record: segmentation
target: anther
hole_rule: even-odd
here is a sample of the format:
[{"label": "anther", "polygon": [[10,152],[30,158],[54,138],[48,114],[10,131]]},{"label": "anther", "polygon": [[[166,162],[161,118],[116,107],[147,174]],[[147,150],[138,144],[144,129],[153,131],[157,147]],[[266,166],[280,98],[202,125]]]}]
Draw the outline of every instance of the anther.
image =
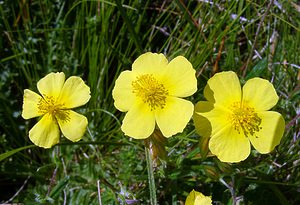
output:
[{"label": "anther", "polygon": [[166,103],[166,98],[168,94],[168,90],[164,87],[164,85],[160,83],[157,79],[153,77],[154,76],[149,74],[145,74],[140,76],[136,78],[136,80],[132,82],[132,87],[133,91],[132,92],[142,99],[145,104],[146,102],[151,109],[152,110],[156,110],[154,109],[159,108],[163,109]]},{"label": "anther", "polygon": [[253,108],[244,103],[242,105],[240,102],[233,103],[230,108],[232,112],[230,116],[230,120],[232,124],[234,129],[239,133],[242,131],[247,138],[250,135],[254,136],[253,135],[261,129],[260,125],[262,120],[261,119],[257,114]]},{"label": "anther", "polygon": [[69,112],[66,110],[65,109],[63,104],[61,104],[57,103],[55,99],[51,96],[48,96],[44,95],[44,98],[41,99],[38,104],[38,111],[42,114],[46,114],[46,113],[50,114],[53,118],[57,118],[63,121],[68,121],[69,119]]}]

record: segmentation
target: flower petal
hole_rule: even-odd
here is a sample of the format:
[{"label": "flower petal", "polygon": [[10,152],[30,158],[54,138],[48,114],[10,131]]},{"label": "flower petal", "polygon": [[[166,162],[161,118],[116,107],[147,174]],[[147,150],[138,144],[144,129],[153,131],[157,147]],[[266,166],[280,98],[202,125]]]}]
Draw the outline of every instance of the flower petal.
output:
[{"label": "flower petal", "polygon": [[40,147],[47,148],[51,148],[51,147],[59,142],[59,138],[60,134],[58,125],[53,117],[49,114],[45,114],[41,119],[29,132],[29,137],[32,142],[36,145]]},{"label": "flower petal", "polygon": [[198,134],[204,137],[210,137],[216,133],[220,131],[225,127],[229,125],[228,117],[229,113],[226,109],[225,111],[222,107],[213,106],[215,105],[210,102],[204,101],[200,101],[196,104],[193,118],[196,130]]},{"label": "flower petal", "polygon": [[23,106],[22,113],[22,117],[25,119],[29,119],[35,117],[43,115],[41,114],[43,113],[39,112],[38,105],[42,98],[41,96],[36,93],[30,90],[26,89],[24,91]]},{"label": "flower petal", "polygon": [[[56,116],[59,126],[62,132],[65,137],[73,142],[76,142],[80,140],[84,134],[85,133],[88,122],[87,118],[86,117],[71,110],[65,110],[64,117],[62,117]],[[67,114],[67,118],[66,120],[66,116]]]},{"label": "flower petal", "polygon": [[170,96],[182,97],[186,97],[191,95],[195,93],[197,89],[197,80],[195,75],[195,71],[192,65],[186,58],[182,56],[179,56],[175,58],[167,65],[167,69],[165,74],[161,80],[165,86],[168,91]]},{"label": "flower petal", "polygon": [[196,193],[196,191],[194,190],[192,190],[187,197],[185,203],[185,205],[195,205]]},{"label": "flower petal", "polygon": [[129,110],[133,104],[135,97],[134,93],[132,91],[132,81],[136,80],[135,79],[135,76],[133,72],[131,71],[122,71],[120,75],[115,82],[115,85],[113,90],[112,93],[114,101],[114,104],[117,109],[123,112],[125,112]]},{"label": "flower petal", "polygon": [[249,80],[248,80],[244,86],[243,87],[243,101],[245,101],[254,108],[259,111],[265,111],[270,109],[276,105],[278,101],[279,98],[272,84],[268,81],[264,79],[258,78],[254,78]]},{"label": "flower petal", "polygon": [[276,112],[270,111],[266,111],[264,112],[259,112],[258,115],[262,120],[261,125],[261,130],[254,136],[250,135],[249,138],[252,144],[256,150],[263,154],[271,152],[275,147],[279,144],[284,132],[285,126],[285,122],[281,114]]},{"label": "flower petal", "polygon": [[218,104],[218,105],[226,107],[231,105],[234,101],[235,102],[241,101],[241,88],[239,80],[237,76],[234,72],[230,71],[226,71],[228,72],[221,72],[216,74],[211,78],[208,81],[206,86],[204,90],[204,95],[205,97],[209,102]]},{"label": "flower petal", "polygon": [[146,74],[152,74],[164,72],[166,67],[168,63],[168,61],[164,55],[155,53],[148,52],[146,53],[141,55],[136,59],[132,65],[132,71],[133,71],[139,75]]},{"label": "flower petal", "polygon": [[203,197],[199,196],[196,197],[195,204],[193,205],[212,205],[212,201],[210,197],[206,196],[203,195]]},{"label": "flower petal", "polygon": [[47,75],[43,78],[38,81],[37,86],[37,87],[39,91],[43,96],[43,97],[47,96],[50,97],[50,96],[54,98],[55,99],[57,99],[60,94],[62,88],[65,81],[65,74],[62,72],[58,72],[56,73],[51,73]]},{"label": "flower petal", "polygon": [[212,110],[213,108],[213,104],[209,102],[205,101],[199,101],[195,106],[193,117],[194,124],[197,132],[200,135],[204,137],[209,137],[211,136],[212,128],[211,124],[208,118],[207,118],[202,114],[205,113],[206,113]]},{"label": "flower petal", "polygon": [[194,190],[192,190],[187,197],[185,203],[185,205],[211,205],[212,203],[211,197],[206,196],[204,195],[200,192],[198,192]]},{"label": "flower petal", "polygon": [[165,106],[163,109],[159,109],[155,110],[155,118],[158,125],[162,133],[165,137],[169,137],[183,131],[187,124],[191,118],[194,110],[194,108],[193,104],[189,101],[180,98],[172,97],[167,97]]},{"label": "flower petal", "polygon": [[126,135],[136,139],[143,139],[147,138],[153,133],[155,126],[155,119],[154,114],[147,105],[148,104],[145,104],[141,101],[135,103],[125,116],[121,127],[122,130],[125,134]]},{"label": "flower petal", "polygon": [[85,104],[89,101],[90,97],[90,88],[84,82],[80,77],[72,76],[68,78],[64,84],[59,97],[59,103],[64,104],[65,109],[66,108],[73,108],[78,107]]},{"label": "flower petal", "polygon": [[239,162],[246,159],[249,155],[251,150],[250,141],[243,134],[239,134],[229,125],[220,130],[217,134],[216,132],[211,138],[209,142],[209,148],[211,152],[217,156],[220,160],[220,161],[227,162]]}]

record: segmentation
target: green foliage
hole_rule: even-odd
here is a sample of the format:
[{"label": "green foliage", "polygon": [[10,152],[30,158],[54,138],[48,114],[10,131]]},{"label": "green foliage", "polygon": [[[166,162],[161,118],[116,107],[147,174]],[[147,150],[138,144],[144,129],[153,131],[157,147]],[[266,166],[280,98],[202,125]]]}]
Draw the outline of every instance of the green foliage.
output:
[{"label": "green foliage", "polygon": [[[243,204],[299,204],[300,171],[299,152],[299,113],[300,91],[299,87],[300,47],[300,11],[296,1],[274,1],[268,11],[269,1],[185,1],[181,0],[169,1],[140,1],[136,0],[124,1],[119,0],[109,1],[102,0],[64,1],[59,0],[21,1],[0,1],[0,32],[0,70],[0,151],[0,202],[18,202],[26,204],[99,204],[97,194],[101,194],[102,204],[124,204],[137,201],[141,204],[149,204],[149,193],[146,162],[143,142],[125,137],[119,128],[124,115],[115,109],[111,95],[115,80],[122,71],[130,68],[133,61],[145,51],[162,52],[171,59],[178,55],[183,55],[191,62],[197,71],[198,83],[198,92],[190,99],[195,103],[199,100],[203,100],[203,89],[207,81],[216,71],[233,70],[244,80],[254,77],[261,77],[270,80],[274,85],[281,99],[274,109],[283,115],[287,124],[285,133],[280,145],[271,153],[263,155],[253,151],[248,159],[238,164],[222,163],[208,152],[206,142],[197,135],[191,122],[183,133],[168,139],[166,146],[167,160],[156,161],[154,169],[158,204],[176,204],[183,203],[188,193],[193,189],[211,196],[215,204],[230,204],[234,201]],[[63,138],[60,144],[48,150],[30,146],[32,144],[28,138],[28,132],[36,121],[21,119],[23,90],[27,88],[36,91],[36,82],[48,73],[62,71],[68,76],[74,75],[81,76],[91,88],[91,99],[87,105],[77,110],[88,117],[89,128],[81,142],[71,143]],[[260,25],[260,32],[255,33]],[[20,148],[30,145],[27,149]],[[261,21],[263,14],[265,19]]]}]

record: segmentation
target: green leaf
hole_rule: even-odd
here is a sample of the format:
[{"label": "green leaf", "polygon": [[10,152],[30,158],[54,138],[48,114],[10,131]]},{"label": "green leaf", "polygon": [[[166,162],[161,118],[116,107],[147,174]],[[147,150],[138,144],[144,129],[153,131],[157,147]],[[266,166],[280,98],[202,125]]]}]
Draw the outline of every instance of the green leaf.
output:
[{"label": "green leaf", "polygon": [[262,59],[253,67],[253,68],[248,74],[245,78],[245,80],[251,79],[252,78],[261,76],[262,73],[267,69],[268,61],[266,57]]},{"label": "green leaf", "polygon": [[59,182],[53,189],[50,193],[50,197],[55,199],[55,197],[56,199],[59,195],[67,185],[69,181],[69,176],[67,176]]},{"label": "green leaf", "polygon": [[35,145],[30,145],[22,147],[12,150],[8,151],[0,155],[0,162],[8,157],[11,157],[9,156],[13,155],[18,152],[23,150],[35,147]]}]

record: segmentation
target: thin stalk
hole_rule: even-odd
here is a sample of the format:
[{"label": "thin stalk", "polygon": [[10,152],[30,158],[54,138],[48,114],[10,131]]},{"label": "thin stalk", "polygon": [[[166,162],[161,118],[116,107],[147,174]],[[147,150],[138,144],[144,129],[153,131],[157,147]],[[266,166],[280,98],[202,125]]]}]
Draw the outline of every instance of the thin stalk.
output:
[{"label": "thin stalk", "polygon": [[245,68],[243,72],[243,76],[247,75],[246,74],[247,69],[249,64],[252,59],[253,51],[254,53],[255,46],[257,42],[259,33],[265,18],[269,11],[272,5],[274,0],[271,0],[269,3],[267,8],[261,19],[261,21],[260,21],[257,29],[255,35],[254,41],[251,49],[250,52],[249,56],[246,63]]},{"label": "thin stalk", "polygon": [[142,53],[143,51],[142,47],[140,41],[141,43],[141,41],[135,30],[131,20],[128,18],[127,13],[126,13],[120,0],[117,0],[116,3],[117,6],[119,10],[122,17],[123,17],[124,21],[128,28],[129,32],[130,34],[131,32],[132,38],[139,52]]},{"label": "thin stalk", "polygon": [[102,205],[101,196],[101,191],[100,184],[100,180],[97,180],[98,196],[99,205]]},{"label": "thin stalk", "polygon": [[[233,199],[232,204],[232,205],[236,205],[237,203],[235,191],[233,186],[231,186],[225,182],[226,181],[222,178],[220,178],[219,181],[228,188],[232,196],[232,201]],[[233,177],[232,180],[233,182]]]},{"label": "thin stalk", "polygon": [[153,165],[151,157],[151,155],[149,147],[145,146],[145,152],[147,165],[148,177],[149,184],[150,196],[150,203],[151,205],[155,205],[157,204],[156,193],[155,180],[154,176]]}]

